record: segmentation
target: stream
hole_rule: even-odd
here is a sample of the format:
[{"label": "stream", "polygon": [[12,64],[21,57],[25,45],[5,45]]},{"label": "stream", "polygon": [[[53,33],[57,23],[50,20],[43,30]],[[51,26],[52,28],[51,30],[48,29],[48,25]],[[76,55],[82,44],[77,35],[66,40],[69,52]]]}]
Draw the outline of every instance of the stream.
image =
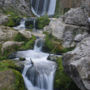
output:
[{"label": "stream", "polygon": [[33,50],[19,51],[16,53],[17,58],[18,57],[22,57],[26,59],[25,62],[24,69],[22,75],[24,79],[24,80],[27,90],[53,90],[53,86],[54,76],[56,69],[56,63],[52,61],[47,60],[47,59],[49,55],[50,54],[42,52],[43,40],[40,38],[38,38],[35,42],[34,48]]}]

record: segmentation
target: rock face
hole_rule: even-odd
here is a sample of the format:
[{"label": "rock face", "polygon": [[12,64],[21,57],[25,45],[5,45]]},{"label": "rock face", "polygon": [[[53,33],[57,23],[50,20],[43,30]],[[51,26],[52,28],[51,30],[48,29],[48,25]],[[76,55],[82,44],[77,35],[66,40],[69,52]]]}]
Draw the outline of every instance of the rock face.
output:
[{"label": "rock face", "polygon": [[63,56],[63,63],[65,70],[71,77],[75,82],[80,89],[83,90],[90,90],[90,36],[84,39],[79,43],[75,49],[75,50],[72,51],[67,53]]},{"label": "rock face", "polygon": [[0,25],[8,21],[8,16],[4,15],[0,13]]},{"label": "rock face", "polygon": [[76,25],[80,26],[84,26],[87,25],[87,21],[88,15],[86,11],[86,10],[79,8],[75,8],[77,9],[72,9],[65,14],[63,20],[64,18],[64,22],[67,24]]},{"label": "rock face", "polygon": [[9,12],[13,12],[17,14],[20,14],[30,16],[31,15],[30,6],[30,0],[0,0],[0,11],[3,12],[7,12],[5,13]]},{"label": "rock face", "polygon": [[[77,43],[75,40],[77,35],[82,34],[82,38],[80,39],[82,39],[87,36],[88,27],[87,29],[88,16],[87,13],[84,13],[84,10],[80,8],[75,8],[77,9],[72,9],[65,14],[62,18],[56,19],[52,19],[49,25],[50,26],[45,27],[44,30],[50,32],[48,33],[52,33],[52,35],[61,40],[62,40],[62,43],[64,47],[72,47],[76,45]],[[81,40],[76,40],[79,41]]]},{"label": "rock face", "polygon": [[90,0],[57,0],[57,6],[56,11],[60,14],[64,12],[65,12],[71,8],[73,8],[82,7],[86,9],[90,17]]}]

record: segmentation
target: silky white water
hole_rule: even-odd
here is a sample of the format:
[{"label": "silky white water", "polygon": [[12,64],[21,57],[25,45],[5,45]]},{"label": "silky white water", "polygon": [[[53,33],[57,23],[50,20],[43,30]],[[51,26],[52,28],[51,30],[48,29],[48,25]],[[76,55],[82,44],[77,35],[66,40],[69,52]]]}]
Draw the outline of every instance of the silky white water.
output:
[{"label": "silky white water", "polygon": [[14,28],[14,29],[19,30],[25,30],[25,20],[23,18],[20,23],[21,24],[17,26],[15,27]]},{"label": "silky white water", "polygon": [[34,14],[35,15],[39,17],[40,16],[42,16],[46,14],[49,16],[50,16],[54,15],[56,6],[56,0],[31,0],[31,7],[32,5],[31,9]]},{"label": "silky white water", "polygon": [[53,83],[54,75],[56,68],[56,63],[51,61],[47,60],[47,58],[49,55],[48,53],[44,53],[41,51],[43,43],[42,45],[42,39],[37,39],[34,47],[34,50],[21,51],[17,52],[16,56],[19,57],[24,57],[26,58],[25,65],[24,69],[22,74],[25,82],[26,88],[29,90],[53,90]]}]

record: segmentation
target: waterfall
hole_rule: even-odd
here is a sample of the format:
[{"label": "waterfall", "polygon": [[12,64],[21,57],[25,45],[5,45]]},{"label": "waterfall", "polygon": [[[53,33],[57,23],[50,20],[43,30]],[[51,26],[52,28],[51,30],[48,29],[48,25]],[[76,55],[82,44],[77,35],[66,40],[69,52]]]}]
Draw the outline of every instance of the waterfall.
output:
[{"label": "waterfall", "polygon": [[19,30],[25,30],[25,19],[22,19],[20,23],[21,24],[15,27],[14,28],[14,29]]},{"label": "waterfall", "polygon": [[16,56],[18,57],[22,57],[26,58],[25,65],[24,69],[22,74],[24,79],[27,90],[53,90],[53,81],[56,68],[56,63],[52,61],[47,60],[47,57],[50,55],[47,53],[45,53],[41,51],[43,44],[43,40],[40,38],[38,38],[35,43],[34,48],[33,50],[21,51],[17,52]]},{"label": "waterfall", "polygon": [[56,6],[56,0],[31,0],[31,9],[34,14],[39,17],[40,16],[42,16],[46,14],[50,16],[54,15]]}]

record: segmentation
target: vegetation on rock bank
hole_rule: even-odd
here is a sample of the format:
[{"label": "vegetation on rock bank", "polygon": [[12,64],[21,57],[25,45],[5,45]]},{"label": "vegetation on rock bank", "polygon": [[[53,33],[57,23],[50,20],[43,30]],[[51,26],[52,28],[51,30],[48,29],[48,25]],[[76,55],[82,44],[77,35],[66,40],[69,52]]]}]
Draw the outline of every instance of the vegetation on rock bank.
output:
[{"label": "vegetation on rock bank", "polygon": [[62,64],[62,58],[61,57],[57,59],[56,62],[58,67],[57,68],[54,81],[54,90],[81,90],[77,88],[77,87],[70,77],[64,72],[64,68]]},{"label": "vegetation on rock bank", "polygon": [[53,34],[50,34],[46,33],[45,42],[43,47],[43,51],[56,54],[60,54],[65,53],[74,49],[74,47],[70,48],[64,48],[62,45],[62,41],[59,40],[53,36],[51,35]]}]

